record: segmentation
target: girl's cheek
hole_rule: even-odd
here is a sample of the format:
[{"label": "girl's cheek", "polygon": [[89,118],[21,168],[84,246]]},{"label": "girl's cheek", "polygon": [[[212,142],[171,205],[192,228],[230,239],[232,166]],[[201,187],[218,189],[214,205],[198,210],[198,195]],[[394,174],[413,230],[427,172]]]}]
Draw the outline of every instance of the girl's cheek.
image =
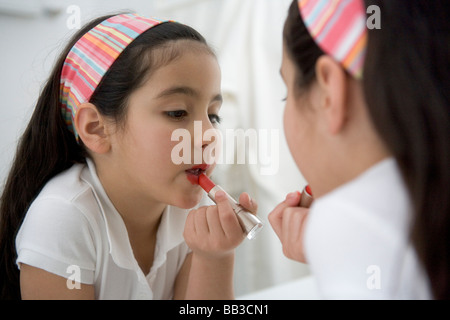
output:
[{"label": "girl's cheek", "polygon": [[285,108],[284,115],[284,129],[286,137],[289,145],[289,141],[292,140],[295,135],[295,131],[293,130],[295,126],[293,126],[294,118],[295,115],[292,112],[292,108],[293,107],[288,104],[287,103]]},{"label": "girl's cheek", "polygon": [[305,143],[300,135],[301,130],[300,126],[304,125],[300,121],[298,113],[293,109],[297,106],[287,105],[284,114],[284,128],[286,139],[287,144],[295,162],[298,164],[302,158],[301,154]]},{"label": "girl's cheek", "polygon": [[160,147],[159,149],[161,153],[172,166],[180,163],[178,158],[182,157],[184,153],[189,151],[185,149],[190,147],[187,137],[183,136],[184,137],[180,137],[175,133],[174,135],[174,130],[170,130],[169,132],[164,133],[160,133]]},{"label": "girl's cheek", "polygon": [[144,129],[135,133],[135,139],[139,141],[139,147],[135,146],[140,150],[136,150],[136,152],[145,154],[153,159],[159,158],[168,154],[170,158],[170,151],[173,147],[176,142],[171,141],[172,131],[167,129],[160,126],[152,125],[149,124],[145,127],[141,129]]}]

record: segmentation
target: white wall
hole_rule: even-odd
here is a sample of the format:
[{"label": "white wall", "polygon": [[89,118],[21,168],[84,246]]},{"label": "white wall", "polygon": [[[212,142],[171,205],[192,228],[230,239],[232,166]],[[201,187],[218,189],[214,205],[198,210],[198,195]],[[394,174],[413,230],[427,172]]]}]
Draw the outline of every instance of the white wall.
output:
[{"label": "white wall", "polygon": [[[16,143],[30,116],[39,92],[58,54],[74,30],[69,30],[66,23],[70,16],[65,9],[74,4],[81,10],[82,24],[97,16],[125,9],[130,9],[144,15],[179,21],[192,26],[202,33],[217,52],[223,75],[223,90],[225,101],[223,108],[224,126],[230,128],[277,130],[280,138],[279,153],[279,169],[276,175],[260,175],[260,165],[223,165],[216,170],[219,181],[231,193],[236,194],[247,190],[260,204],[259,214],[267,223],[261,235],[253,241],[247,241],[237,250],[236,265],[236,295],[243,294],[297,278],[308,273],[307,267],[288,260],[281,254],[281,247],[267,220],[267,213],[291,191],[299,190],[305,183],[292,160],[287,148],[282,127],[283,98],[286,92],[278,73],[281,61],[281,30],[290,0],[126,0],[40,0],[22,0],[27,9],[27,18],[0,12],[0,98],[0,181],[4,181],[14,154]],[[9,3],[17,4],[22,1],[10,0],[0,0],[0,9]],[[54,15],[42,14],[45,10],[60,13]]]}]

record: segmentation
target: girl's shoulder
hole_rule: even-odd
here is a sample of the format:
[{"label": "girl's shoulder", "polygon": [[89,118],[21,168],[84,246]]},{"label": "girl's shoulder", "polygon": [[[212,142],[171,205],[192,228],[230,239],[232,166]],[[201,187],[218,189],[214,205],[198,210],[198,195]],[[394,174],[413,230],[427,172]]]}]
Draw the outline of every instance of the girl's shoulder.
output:
[{"label": "girl's shoulder", "polygon": [[48,181],[44,187],[30,206],[24,220],[23,224],[52,225],[58,224],[58,229],[70,233],[71,228],[75,231],[85,229],[90,233],[95,233],[101,222],[101,218],[99,214],[99,206],[92,186],[84,180],[82,176],[87,171],[87,166],[83,164],[74,164],[73,166],[57,175]]},{"label": "girl's shoulder", "polygon": [[48,181],[34,201],[46,198],[57,198],[71,202],[76,201],[77,197],[88,189],[89,189],[89,185],[82,179],[82,173],[86,168],[86,164],[76,164],[69,168],[65,170],[58,174]]},{"label": "girl's shoulder", "polygon": [[81,164],[76,164],[54,177],[47,183],[28,209],[16,238],[17,263],[24,263],[64,277],[69,277],[68,271],[72,265],[79,266],[85,283],[92,283],[94,276],[93,271],[96,264],[96,253],[101,247],[101,218],[98,214],[99,210],[91,187],[81,179],[86,166]]}]

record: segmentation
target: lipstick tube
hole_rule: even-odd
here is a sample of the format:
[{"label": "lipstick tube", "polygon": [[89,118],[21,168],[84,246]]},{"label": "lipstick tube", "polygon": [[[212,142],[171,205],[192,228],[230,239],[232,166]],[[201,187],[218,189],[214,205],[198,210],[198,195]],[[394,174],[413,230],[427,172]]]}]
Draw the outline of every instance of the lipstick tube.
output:
[{"label": "lipstick tube", "polygon": [[301,207],[308,208],[310,207],[314,199],[312,193],[311,189],[308,184],[304,189],[302,193],[300,202],[299,206]]},{"label": "lipstick tube", "polygon": [[221,191],[225,192],[228,198],[230,203],[233,210],[236,214],[243,230],[246,234],[248,239],[253,239],[262,228],[263,226],[262,222],[260,221],[258,217],[248,211],[234,200],[224,189],[217,185],[208,192],[208,196],[212,201],[216,202],[215,197],[216,192],[220,190]]},{"label": "lipstick tube", "polygon": [[237,216],[240,224],[242,228],[248,239],[254,239],[259,232],[263,228],[263,224],[259,218],[255,215],[251,213],[244,208],[221,187],[213,183],[206,175],[202,174],[199,178],[200,185],[207,193],[210,199],[216,204],[215,196],[218,191],[223,191],[228,198],[230,203],[233,210]]}]

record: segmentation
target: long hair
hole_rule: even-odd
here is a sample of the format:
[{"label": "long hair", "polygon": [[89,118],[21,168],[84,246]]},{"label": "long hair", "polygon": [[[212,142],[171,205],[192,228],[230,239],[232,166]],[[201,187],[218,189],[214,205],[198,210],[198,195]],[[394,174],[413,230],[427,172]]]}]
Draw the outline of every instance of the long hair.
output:
[{"label": "long hair", "polygon": [[[363,88],[371,119],[378,133],[397,161],[413,203],[411,234],[412,242],[429,279],[433,296],[437,299],[450,299],[450,58],[450,24],[448,18],[450,14],[450,8],[445,0],[428,1],[424,0],[365,0],[366,7],[375,4],[381,9],[381,29],[369,30],[367,53],[365,61]],[[297,0],[293,0],[284,27],[284,43],[288,53],[297,67],[297,88],[304,89],[316,79],[315,70],[316,61],[323,53],[309,34],[300,15]]]},{"label": "long hair", "polygon": [[[84,26],[69,42],[56,63],[41,93],[31,118],[20,140],[0,201],[0,299],[20,299],[20,273],[16,265],[17,254],[15,248],[15,237],[29,207],[46,183],[57,174],[69,168],[75,163],[85,163],[87,153],[82,143],[78,144],[72,132],[69,131],[62,116],[59,101],[61,72],[65,58],[72,47],[88,31],[112,15],[97,18]],[[109,117],[117,123],[123,122],[126,114],[127,101],[130,94],[145,82],[151,70],[168,63],[182,53],[183,48],[174,48],[173,43],[178,40],[190,40],[199,43],[208,52],[213,54],[205,40],[197,31],[183,24],[172,22],[166,22],[148,30],[135,39],[122,53],[105,75],[90,100],[102,115]],[[157,48],[164,50],[163,54],[155,54]]]},{"label": "long hair", "polygon": [[436,0],[432,1],[416,0],[403,1],[399,0],[377,1],[366,1],[366,5],[378,5],[381,10],[381,29],[369,30],[369,37],[364,75],[364,91],[370,114],[376,128],[397,161],[413,202],[414,212],[411,234],[414,246],[430,280],[433,296],[437,299],[450,299],[450,53],[450,8],[446,0]]}]

